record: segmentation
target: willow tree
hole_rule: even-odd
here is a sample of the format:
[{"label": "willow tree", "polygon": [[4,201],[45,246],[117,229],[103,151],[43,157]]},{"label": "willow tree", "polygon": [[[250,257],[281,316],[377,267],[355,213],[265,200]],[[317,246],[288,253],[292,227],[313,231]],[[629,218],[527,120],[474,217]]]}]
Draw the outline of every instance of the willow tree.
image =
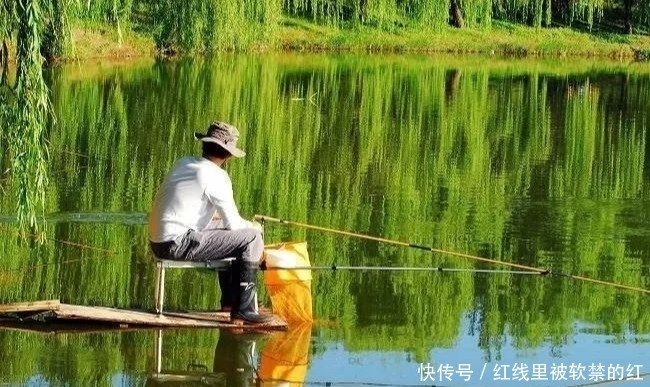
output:
[{"label": "willow tree", "polygon": [[[0,79],[0,125],[3,129],[0,135],[0,145],[3,149],[3,154],[8,155],[8,174],[11,180],[11,191],[16,193],[16,209],[18,226],[23,231],[38,231],[38,212],[43,210],[47,179],[46,163],[47,159],[47,148],[44,135],[46,126],[51,118],[49,91],[43,76],[44,53],[56,54],[64,45],[65,34],[63,34],[66,0],[1,0],[0,5],[0,38],[2,45],[0,60],[3,70]],[[10,63],[8,46],[15,46],[15,77],[9,79],[8,70]]]},{"label": "willow tree", "polygon": [[[553,12],[552,0],[493,0],[493,6],[496,17],[513,22],[523,23],[537,27],[546,26],[550,25]],[[558,0],[555,8],[563,7],[564,0]],[[575,3],[571,2],[571,7]]]},{"label": "willow tree", "polygon": [[148,3],[156,44],[159,51],[166,52],[208,52],[226,50],[245,50],[255,45],[259,45],[271,42],[273,38],[281,16],[282,5],[281,0],[197,0],[188,2],[184,0],[161,0]]},{"label": "willow tree", "polygon": [[[473,10],[472,6],[479,3],[490,5],[490,0],[348,0],[283,0],[283,10],[286,14],[325,24],[343,27],[352,25],[361,24],[392,30],[397,27],[411,26],[417,28],[428,28],[439,29],[447,25],[450,21],[450,15],[460,24],[464,24],[455,17],[461,15],[461,9],[466,3],[471,12]],[[455,8],[458,12],[450,11]]]},{"label": "willow tree", "polygon": [[624,23],[623,32],[626,34],[630,34],[634,33],[635,28],[641,27],[646,29],[650,28],[650,0],[618,0],[613,3],[619,3],[623,11],[623,25]]}]

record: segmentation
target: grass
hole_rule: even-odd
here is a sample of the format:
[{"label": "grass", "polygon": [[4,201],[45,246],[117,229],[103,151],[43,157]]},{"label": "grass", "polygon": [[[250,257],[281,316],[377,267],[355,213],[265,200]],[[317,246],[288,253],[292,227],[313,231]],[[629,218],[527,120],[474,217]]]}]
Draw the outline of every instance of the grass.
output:
[{"label": "grass", "polygon": [[[108,24],[93,22],[84,22],[76,20],[70,30],[71,46],[66,54],[55,59],[55,63],[72,62],[77,60],[90,61],[96,60],[114,62],[129,61],[135,58],[152,57],[156,55],[154,42],[152,37],[145,34],[134,32],[129,26],[120,28],[123,33],[119,34],[116,27]],[[10,57],[15,58],[15,49],[14,40],[8,40],[8,45]]]},{"label": "grass", "polygon": [[[416,53],[486,54],[513,57],[598,58],[650,60],[650,36],[638,35],[629,36],[604,32],[588,33],[565,27],[538,29],[514,24],[495,21],[489,29],[455,29],[450,27],[440,30],[429,30],[400,28],[390,31],[369,27],[338,28],[316,24],[302,19],[283,18],[274,45],[256,47],[253,51],[296,52]],[[135,32],[127,26],[123,26],[121,40],[115,27],[107,24],[76,22],[72,28],[72,49],[70,53],[58,59],[59,63],[77,60],[94,60],[114,62],[130,61],[136,58],[150,58],[157,55],[153,37],[147,33]]]},{"label": "grass", "polygon": [[104,58],[113,59],[126,59],[155,54],[155,49],[152,38],[132,31],[132,29],[123,27],[121,37],[116,28],[105,24],[92,23],[90,24],[77,24],[72,30],[73,51],[71,57],[90,59]]},{"label": "grass", "polygon": [[473,53],[530,56],[589,57],[630,57],[641,56],[650,52],[650,36],[628,36],[613,34],[590,34],[566,28],[539,29],[495,21],[490,29],[460,29],[448,28],[438,31],[408,30],[399,30],[391,32],[365,27],[350,29],[339,29],[317,25],[301,20],[285,18],[278,39],[279,47],[286,50],[327,51],[430,52]]}]

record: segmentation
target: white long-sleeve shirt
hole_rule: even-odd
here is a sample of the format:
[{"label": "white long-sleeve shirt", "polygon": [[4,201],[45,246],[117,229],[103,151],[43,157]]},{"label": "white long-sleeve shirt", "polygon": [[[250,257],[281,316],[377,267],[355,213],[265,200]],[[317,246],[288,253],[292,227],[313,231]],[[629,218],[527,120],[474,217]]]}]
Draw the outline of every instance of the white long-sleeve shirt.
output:
[{"label": "white long-sleeve shirt", "polygon": [[165,178],[157,193],[149,219],[149,239],[153,242],[164,242],[174,240],[191,229],[195,231],[202,231],[210,224],[214,216],[219,214],[224,228],[233,230],[254,227],[253,223],[244,219],[240,215],[234,199],[232,185],[229,175],[225,170],[207,159],[200,157],[187,156],[179,160]]}]

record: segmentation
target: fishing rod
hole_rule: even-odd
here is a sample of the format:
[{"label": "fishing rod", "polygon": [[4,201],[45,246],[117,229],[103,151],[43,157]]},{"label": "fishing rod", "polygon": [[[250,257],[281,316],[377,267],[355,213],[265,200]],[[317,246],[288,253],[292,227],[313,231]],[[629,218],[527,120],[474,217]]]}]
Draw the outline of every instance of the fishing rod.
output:
[{"label": "fishing rod", "polygon": [[[268,267],[265,260],[259,268],[263,271],[296,270],[311,270],[316,271],[329,270],[333,271],[342,270],[377,271],[425,271],[448,272],[496,273],[501,274],[541,274],[536,272],[526,271],[497,270],[481,269],[465,269],[434,267],[400,267],[378,266],[343,266],[334,264],[327,266],[281,267]],[[0,274],[15,272],[23,272],[28,269],[32,269],[54,265],[83,262],[88,260],[104,258],[101,255],[94,257],[88,257],[65,260],[58,262],[52,262],[11,269],[4,269],[0,270]],[[101,252],[102,253],[115,255],[117,252],[111,250],[74,242],[56,239],[53,239],[53,241],[67,245]],[[8,232],[9,229],[0,225],[0,232]],[[28,236],[35,238],[37,235],[27,233]],[[19,233],[16,229],[13,233]]]},{"label": "fishing rod", "polygon": [[544,269],[540,269],[518,264],[490,259],[462,253],[437,249],[430,247],[412,243],[398,241],[356,233],[317,226],[260,215],[255,215],[255,219],[263,222],[273,222],[283,224],[291,225],[323,231],[330,232],[338,234],[381,242],[391,244],[428,251],[448,254],[481,261],[491,263],[501,264],[521,269],[533,271],[545,275],[550,273],[550,271]]},{"label": "fishing rod", "polygon": [[499,265],[503,265],[535,272],[541,275],[552,275],[590,282],[650,294],[650,289],[641,288],[575,275],[556,272],[546,269],[535,268],[535,267],[502,261],[461,253],[445,250],[435,248],[412,243],[397,241],[373,236],[334,229],[271,217],[263,215],[255,215],[255,219],[260,221],[263,226],[265,222],[270,222],[295,226],[338,234],[348,236],[412,248],[427,251],[461,257],[490,263]]},{"label": "fishing rod", "polygon": [[540,273],[529,271],[500,270],[480,269],[445,268],[443,267],[402,267],[380,266],[341,266],[337,265],[323,266],[308,266],[286,267],[275,267],[277,266],[267,267],[264,261],[259,270],[266,271],[297,270],[330,271],[348,270],[371,271],[416,271],[439,272],[456,272],[479,273],[511,274],[532,275],[540,275]]}]

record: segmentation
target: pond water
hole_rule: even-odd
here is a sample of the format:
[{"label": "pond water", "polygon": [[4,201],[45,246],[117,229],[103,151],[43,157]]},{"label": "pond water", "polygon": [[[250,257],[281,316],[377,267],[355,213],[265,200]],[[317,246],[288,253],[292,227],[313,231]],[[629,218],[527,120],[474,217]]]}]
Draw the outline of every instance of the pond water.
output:
[{"label": "pond water", "polygon": [[[50,156],[45,229],[50,240],[44,244],[21,244],[10,231],[15,202],[7,180],[2,180],[0,302],[58,299],[73,304],[152,308],[154,272],[146,239],[146,219],[158,184],[177,158],[200,151],[192,136],[217,118],[238,126],[247,156],[228,165],[241,213],[249,219],[258,214],[432,247],[648,289],[650,285],[650,66],[615,63],[504,60],[487,58],[293,55],[242,55],[120,65],[74,64],[49,71],[57,122],[49,128]],[[263,386],[313,385],[574,386],[606,381],[614,385],[644,385],[650,377],[650,298],[646,293],[562,277],[479,272],[313,271],[312,289],[315,323],[268,336],[232,335],[214,330],[176,330],[44,335],[0,329],[0,386],[252,385],[253,366]],[[303,228],[268,223],[265,242],[307,241],[312,265],[327,265],[509,269],[469,259]],[[166,308],[216,308],[220,294],[213,274],[183,271],[168,273]],[[163,384],[153,379],[158,357],[163,374],[193,373],[201,375],[198,380]]]}]

